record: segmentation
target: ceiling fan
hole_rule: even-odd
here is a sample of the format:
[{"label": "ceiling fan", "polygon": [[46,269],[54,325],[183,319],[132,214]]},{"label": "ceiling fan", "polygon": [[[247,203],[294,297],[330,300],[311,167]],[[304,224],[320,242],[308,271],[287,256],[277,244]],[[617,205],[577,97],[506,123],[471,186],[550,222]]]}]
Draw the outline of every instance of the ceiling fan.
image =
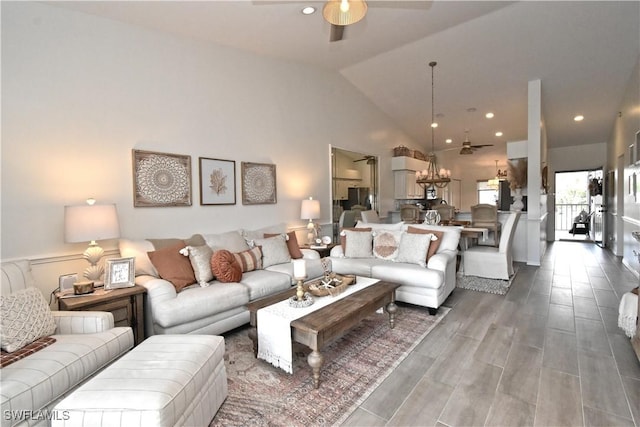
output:
[{"label": "ceiling fan", "polygon": [[366,155],[362,157],[364,158],[353,160],[354,164],[355,162],[366,161],[368,165],[374,164],[376,163],[376,159],[375,156],[370,155]]},{"label": "ceiling fan", "polygon": [[461,149],[459,153],[459,154],[464,155],[472,154],[476,150],[484,147],[493,146],[493,144],[482,144],[472,145],[468,137],[468,131],[465,131],[466,136]]}]

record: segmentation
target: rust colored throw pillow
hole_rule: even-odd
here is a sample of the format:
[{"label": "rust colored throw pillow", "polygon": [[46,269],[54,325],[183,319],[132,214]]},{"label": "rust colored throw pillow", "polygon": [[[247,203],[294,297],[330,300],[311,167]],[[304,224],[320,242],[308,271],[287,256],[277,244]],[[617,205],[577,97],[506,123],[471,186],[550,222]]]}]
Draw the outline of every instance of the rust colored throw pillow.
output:
[{"label": "rust colored throw pillow", "polygon": [[444,232],[440,231],[413,227],[409,226],[407,230],[408,233],[419,234],[432,234],[437,237],[437,241],[431,241],[427,254],[426,261],[428,261],[430,257],[436,253],[440,245]]},{"label": "rust colored throw pillow", "polygon": [[[304,257],[300,249],[295,232],[291,230],[291,232],[286,233],[286,241],[289,252],[292,259],[299,259]],[[280,235],[277,233],[274,234],[270,233],[264,233],[263,237],[266,238],[274,237]]]},{"label": "rust colored throw pillow", "polygon": [[358,232],[371,232],[372,228],[368,227],[364,228],[358,228],[354,227],[352,228],[342,228],[340,231],[340,243],[342,247],[343,251],[343,253],[345,253],[346,247],[346,235],[342,232],[345,230],[353,231]]},{"label": "rust colored throw pillow", "polygon": [[224,283],[239,282],[242,277],[242,268],[234,254],[227,250],[217,250],[212,256],[211,261],[211,268],[217,280]]},{"label": "rust colored throw pillow", "polygon": [[156,269],[161,278],[165,279],[173,284],[177,292],[192,284],[196,283],[195,275],[188,256],[184,256],[179,252],[186,246],[184,241],[181,241],[176,244],[154,251],[147,253],[153,265]]},{"label": "rust colored throw pillow", "polygon": [[257,246],[252,249],[237,253],[233,254],[236,259],[241,267],[242,272],[247,272],[252,271],[258,269],[262,269],[262,253],[261,248]]}]

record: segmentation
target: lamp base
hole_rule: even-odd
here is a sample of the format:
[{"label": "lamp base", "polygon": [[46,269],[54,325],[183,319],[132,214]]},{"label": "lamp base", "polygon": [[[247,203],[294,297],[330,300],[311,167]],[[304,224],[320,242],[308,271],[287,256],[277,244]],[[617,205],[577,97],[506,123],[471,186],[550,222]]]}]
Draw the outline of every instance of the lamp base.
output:
[{"label": "lamp base", "polygon": [[91,265],[84,270],[83,275],[88,281],[94,282],[94,286],[100,286],[104,283],[101,279],[104,273],[104,267],[98,264],[104,254],[104,250],[93,241],[83,254],[83,258],[87,260]]}]

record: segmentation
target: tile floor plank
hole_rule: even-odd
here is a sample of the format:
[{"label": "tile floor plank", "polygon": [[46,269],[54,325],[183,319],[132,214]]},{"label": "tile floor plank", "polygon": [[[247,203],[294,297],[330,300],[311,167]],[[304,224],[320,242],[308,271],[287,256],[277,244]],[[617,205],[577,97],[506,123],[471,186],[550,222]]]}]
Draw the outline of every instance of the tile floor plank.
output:
[{"label": "tile floor plank", "polygon": [[578,377],[560,372],[547,368],[542,368],[541,374],[540,389],[538,396],[534,426],[583,426],[583,421],[580,390],[580,381]]}]

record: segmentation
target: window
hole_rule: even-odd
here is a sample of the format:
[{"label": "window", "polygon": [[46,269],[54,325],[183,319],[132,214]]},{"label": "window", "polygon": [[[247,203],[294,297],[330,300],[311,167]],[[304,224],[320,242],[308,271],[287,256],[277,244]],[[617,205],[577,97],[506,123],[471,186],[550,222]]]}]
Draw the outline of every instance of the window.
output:
[{"label": "window", "polygon": [[488,183],[488,179],[483,181],[477,181],[478,203],[481,204],[488,204],[497,205],[498,197],[498,190],[489,186]]}]

